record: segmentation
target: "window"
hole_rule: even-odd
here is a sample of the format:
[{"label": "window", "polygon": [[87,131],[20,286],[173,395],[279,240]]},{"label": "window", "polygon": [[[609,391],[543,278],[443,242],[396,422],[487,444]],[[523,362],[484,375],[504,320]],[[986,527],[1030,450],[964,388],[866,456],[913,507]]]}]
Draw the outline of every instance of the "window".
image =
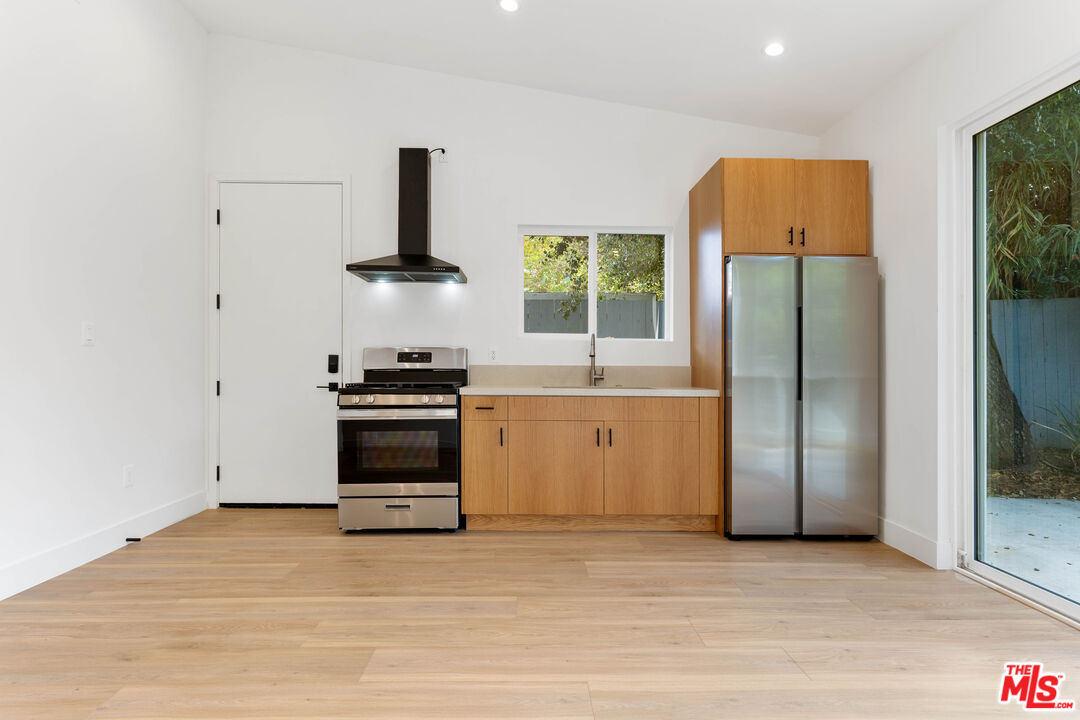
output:
[{"label": "window", "polygon": [[1042,100],[974,135],[976,366],[976,560],[1074,602],[1080,602],[1080,350],[1080,94],[1080,82]]},{"label": "window", "polygon": [[524,241],[525,333],[587,333],[589,326],[587,299],[589,283],[588,259],[589,251],[589,236],[526,235]]},{"label": "window", "polygon": [[524,278],[524,332],[529,333],[586,334],[594,331],[599,338],[666,339],[668,234],[606,231],[555,235],[523,234]]}]

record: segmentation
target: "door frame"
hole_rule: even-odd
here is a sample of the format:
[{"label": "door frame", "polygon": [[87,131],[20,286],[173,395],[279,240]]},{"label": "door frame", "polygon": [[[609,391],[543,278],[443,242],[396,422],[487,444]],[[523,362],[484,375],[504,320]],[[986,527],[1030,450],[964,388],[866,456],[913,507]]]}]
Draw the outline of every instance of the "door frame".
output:
[{"label": "door frame", "polygon": [[975,274],[974,239],[975,228],[974,137],[980,132],[1080,79],[1080,55],[1073,56],[954,123],[938,129],[938,338],[938,459],[938,505],[937,568],[954,570],[1079,629],[1080,608],[1071,601],[977,560],[977,500],[975,487],[977,467],[976,362]]},{"label": "door frame", "polygon": [[346,327],[351,327],[350,306],[346,294],[348,273],[344,269],[352,254],[351,237],[351,176],[347,173],[320,175],[309,175],[252,173],[209,174],[207,184],[205,226],[205,279],[204,318],[206,354],[204,359],[205,455],[205,490],[207,507],[211,509],[219,507],[219,487],[217,479],[217,468],[220,458],[220,403],[215,384],[219,378],[220,364],[220,324],[215,300],[220,291],[220,227],[217,223],[217,211],[220,207],[220,189],[224,184],[303,184],[340,185],[342,193],[341,220],[341,337],[340,378],[348,377],[351,371],[352,337],[344,331]]}]

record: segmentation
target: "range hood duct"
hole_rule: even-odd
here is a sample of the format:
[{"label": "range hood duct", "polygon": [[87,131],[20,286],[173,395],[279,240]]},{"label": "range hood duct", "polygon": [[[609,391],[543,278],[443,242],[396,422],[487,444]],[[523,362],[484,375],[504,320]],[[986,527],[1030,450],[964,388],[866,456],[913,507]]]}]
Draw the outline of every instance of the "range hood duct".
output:
[{"label": "range hood duct", "polygon": [[441,282],[464,283],[468,280],[459,267],[430,255],[430,151],[426,148],[399,148],[398,245],[398,253],[380,258],[346,264],[347,271],[369,282]]}]

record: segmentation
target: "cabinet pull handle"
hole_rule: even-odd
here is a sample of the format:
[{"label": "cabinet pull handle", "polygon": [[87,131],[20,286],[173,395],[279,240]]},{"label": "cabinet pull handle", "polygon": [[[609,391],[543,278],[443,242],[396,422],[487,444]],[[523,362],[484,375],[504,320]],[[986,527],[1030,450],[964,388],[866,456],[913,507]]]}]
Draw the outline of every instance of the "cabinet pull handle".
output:
[{"label": "cabinet pull handle", "polygon": [[493,411],[495,407],[489,406],[478,406],[474,409],[480,411]]},{"label": "cabinet pull handle", "polygon": [[805,238],[805,228],[801,228],[800,232],[801,242],[800,241],[801,246],[805,246],[806,245]]},{"label": "cabinet pull handle", "polygon": [[598,427],[596,431],[596,441],[597,447],[600,447],[601,443],[600,438],[600,428]]},{"label": "cabinet pull handle", "polygon": [[794,242],[794,229],[792,225],[790,228],[789,226],[789,245],[793,246]]},{"label": "cabinet pull handle", "polygon": [[503,446],[504,442],[503,441],[503,429],[501,426],[499,430],[500,442],[500,446]]},{"label": "cabinet pull handle", "polygon": [[608,439],[609,443],[609,447],[612,447],[612,430],[613,429],[609,428],[609,437]]}]

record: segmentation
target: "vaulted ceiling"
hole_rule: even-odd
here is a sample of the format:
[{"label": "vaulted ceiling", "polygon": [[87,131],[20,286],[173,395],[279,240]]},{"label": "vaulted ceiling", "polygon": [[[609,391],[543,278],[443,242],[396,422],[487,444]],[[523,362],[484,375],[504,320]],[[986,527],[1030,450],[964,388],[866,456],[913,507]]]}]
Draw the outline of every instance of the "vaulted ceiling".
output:
[{"label": "vaulted ceiling", "polygon": [[[796,132],[818,134],[992,0],[520,0],[520,11],[508,14],[493,0],[181,0],[210,31],[399,65]],[[774,40],[785,44],[786,52],[777,58],[764,55],[763,47]]]}]

